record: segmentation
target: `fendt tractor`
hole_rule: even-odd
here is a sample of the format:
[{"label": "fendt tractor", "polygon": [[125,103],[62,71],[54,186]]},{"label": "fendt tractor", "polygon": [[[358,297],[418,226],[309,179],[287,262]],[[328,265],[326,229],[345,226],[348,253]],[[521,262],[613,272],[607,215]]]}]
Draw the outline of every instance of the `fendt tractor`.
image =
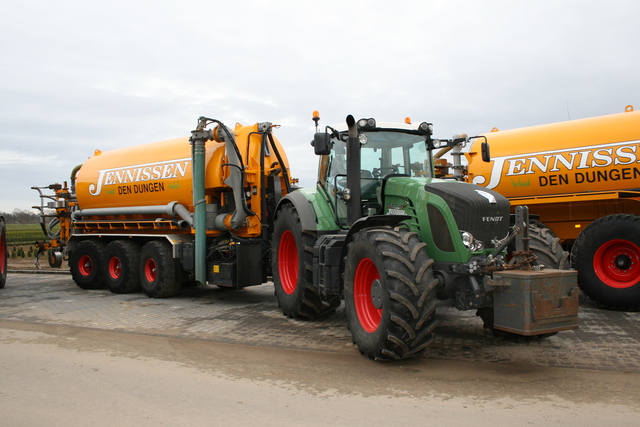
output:
[{"label": "fendt tractor", "polygon": [[[445,175],[477,184],[506,196],[514,204],[526,204],[536,219],[530,230],[532,247],[539,241],[556,241],[555,250],[551,245],[545,254],[539,255],[549,267],[563,269],[572,267],[578,271],[578,284],[584,293],[604,308],[629,311],[640,310],[640,133],[640,114],[629,104],[624,113],[503,131],[494,130],[473,139],[457,138],[448,141],[453,163],[449,164],[442,156],[449,149],[443,149],[436,157],[441,166],[439,175]],[[488,141],[491,147],[492,160],[489,164],[479,160],[480,144]],[[471,142],[465,154],[466,166],[461,160],[463,146]],[[560,246],[570,252],[570,258],[561,251]]]},{"label": "fendt tractor", "polygon": [[[404,124],[378,123],[373,118],[357,120],[348,115],[346,128],[325,127],[325,132],[316,132],[313,142],[315,153],[320,156],[317,187],[296,190],[283,197],[277,208],[272,242],[273,278],[277,298],[284,313],[292,317],[315,317],[337,306],[340,297],[344,299],[347,320],[354,342],[367,357],[379,360],[404,358],[422,352],[432,341],[437,306],[451,306],[461,310],[475,309],[489,329],[529,336],[543,335],[577,327],[578,294],[574,272],[555,270],[523,270],[534,257],[528,246],[526,208],[519,209],[510,228],[510,203],[500,194],[474,185],[434,178],[432,125],[426,122],[413,126],[408,119]],[[508,260],[504,251],[513,241],[517,249]],[[316,127],[320,117],[315,113]]]},{"label": "fendt tractor", "polygon": [[[237,288],[264,283],[272,276],[278,303],[286,317],[313,319],[333,312],[344,298],[348,326],[361,353],[376,360],[399,359],[419,354],[432,342],[438,305],[477,310],[488,329],[527,336],[542,336],[577,327],[578,294],[575,271],[543,270],[528,247],[528,216],[525,208],[519,208],[510,227],[510,204],[502,195],[475,185],[434,178],[432,125],[423,121],[420,125],[377,123],[373,118],[356,121],[348,115],[346,127],[317,132],[319,116],[315,115],[316,131],[312,145],[320,157],[319,176],[316,188],[295,188],[284,151],[271,132],[273,125],[266,123],[231,130],[218,121],[201,118],[191,137],[96,154],[72,172],[70,189],[66,184],[39,188],[42,199],[52,198],[49,204],[42,203],[43,227],[51,242],[39,242],[40,251],[48,250],[50,264],[57,267],[67,258],[76,284],[89,290],[106,286],[113,292],[133,292],[141,288],[150,297],[173,296],[184,282]],[[47,222],[47,206],[57,210]],[[54,196],[44,195],[42,189],[54,189]],[[508,257],[505,249],[511,245],[515,250]]]}]

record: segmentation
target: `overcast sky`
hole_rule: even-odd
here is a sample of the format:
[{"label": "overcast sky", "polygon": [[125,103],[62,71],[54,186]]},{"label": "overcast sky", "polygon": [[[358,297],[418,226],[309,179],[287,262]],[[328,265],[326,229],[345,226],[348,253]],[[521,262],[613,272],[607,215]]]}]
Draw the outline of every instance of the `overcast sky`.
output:
[{"label": "overcast sky", "polygon": [[320,110],[323,125],[343,122],[347,114],[387,121],[402,121],[408,115],[416,122],[427,121],[434,123],[436,137],[447,138],[456,133],[478,134],[496,127],[506,129],[622,112],[628,103],[640,108],[640,1],[513,1],[348,1],[187,1],[118,1],[0,0],[0,211],[24,210],[40,202],[32,187],[68,180],[72,168],[90,157],[97,147],[101,151],[188,135],[202,114],[232,125],[268,121],[282,125],[276,132],[291,160],[292,174],[306,186],[314,185],[317,161],[309,144],[313,133],[312,110]]}]

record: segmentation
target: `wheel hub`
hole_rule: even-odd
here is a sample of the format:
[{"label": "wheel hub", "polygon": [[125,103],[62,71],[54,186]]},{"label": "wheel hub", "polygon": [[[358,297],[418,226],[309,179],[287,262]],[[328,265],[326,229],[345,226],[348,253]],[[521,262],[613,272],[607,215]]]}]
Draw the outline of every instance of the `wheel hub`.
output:
[{"label": "wheel hub", "polygon": [[372,283],[371,288],[371,296],[372,302],[375,308],[377,309],[381,309],[382,307],[382,285],[379,279],[375,279]]},{"label": "wheel hub", "polygon": [[615,239],[604,243],[598,249],[594,255],[593,262],[594,271],[599,279],[606,285],[613,288],[622,289],[631,287],[636,285],[640,280],[640,248],[635,243],[622,239]]},{"label": "wheel hub", "polygon": [[382,302],[383,292],[379,274],[375,264],[370,258],[363,258],[359,262],[354,275],[354,302],[357,316],[362,327],[366,332],[372,333],[376,331],[380,324],[382,316]]},{"label": "wheel hub", "polygon": [[83,276],[87,276],[91,275],[93,269],[93,265],[92,261],[90,257],[86,255],[83,255],[80,259],[78,263],[78,269],[79,271]]},{"label": "wheel hub", "polygon": [[616,265],[618,269],[622,270],[626,270],[630,268],[632,263],[631,259],[628,255],[624,254],[621,254],[616,257],[615,262]]},{"label": "wheel hub", "polygon": [[120,260],[116,257],[114,257],[110,259],[109,264],[109,272],[112,278],[114,279],[118,279],[122,273],[122,268]]}]

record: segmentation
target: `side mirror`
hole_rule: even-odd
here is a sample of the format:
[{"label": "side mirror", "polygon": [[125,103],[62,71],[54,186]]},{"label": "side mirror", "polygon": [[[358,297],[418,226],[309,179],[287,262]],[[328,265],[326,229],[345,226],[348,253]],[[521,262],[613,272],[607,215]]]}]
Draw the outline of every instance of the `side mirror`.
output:
[{"label": "side mirror", "polygon": [[314,133],[314,139],[312,143],[316,155],[326,155],[330,154],[331,150],[330,136],[329,133],[324,132],[320,133]]},{"label": "side mirror", "polygon": [[482,160],[485,162],[489,162],[491,161],[490,152],[490,148],[488,142],[487,143],[486,141],[481,143],[481,150]]}]

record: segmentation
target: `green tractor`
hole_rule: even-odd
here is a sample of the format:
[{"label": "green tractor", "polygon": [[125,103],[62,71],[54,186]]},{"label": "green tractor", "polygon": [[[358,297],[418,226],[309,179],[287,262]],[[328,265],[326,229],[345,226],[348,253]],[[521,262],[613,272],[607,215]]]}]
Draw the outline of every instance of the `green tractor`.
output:
[{"label": "green tractor", "polygon": [[[318,117],[314,117],[316,132],[312,145],[320,158],[317,187],[294,190],[281,200],[277,207],[272,242],[272,270],[276,296],[283,313],[289,317],[313,319],[334,311],[344,298],[347,321],[354,342],[365,356],[378,360],[401,359],[422,353],[433,340],[437,307],[454,307],[460,310],[476,309],[487,327],[527,336],[547,334],[577,327],[577,295],[574,272],[559,272],[551,279],[548,274],[531,287],[531,276],[540,272],[530,269],[531,253],[527,246],[528,219],[526,212],[510,226],[510,203],[500,194],[476,185],[435,178],[432,151],[440,142],[432,138],[432,124],[423,122],[418,125],[378,123],[373,118],[357,120],[348,115],[345,129],[326,127],[324,132],[317,132]],[[524,277],[500,277],[499,272],[514,271],[523,266],[529,268]],[[513,259],[507,257],[505,249],[517,240],[520,251]],[[484,144],[483,158],[489,162],[488,147]],[[522,311],[528,312],[530,320],[522,323]]]}]

